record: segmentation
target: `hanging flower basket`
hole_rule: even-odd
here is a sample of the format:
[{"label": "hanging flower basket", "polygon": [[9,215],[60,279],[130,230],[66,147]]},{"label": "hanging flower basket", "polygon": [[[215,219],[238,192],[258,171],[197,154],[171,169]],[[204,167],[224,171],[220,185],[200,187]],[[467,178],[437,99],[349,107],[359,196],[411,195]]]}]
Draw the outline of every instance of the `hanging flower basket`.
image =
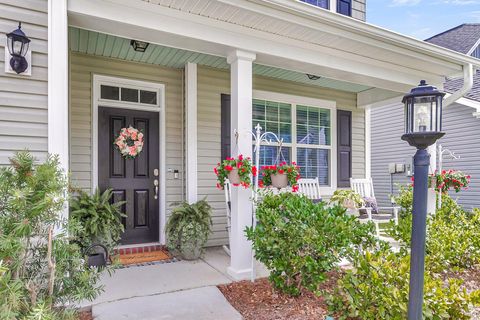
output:
[{"label": "hanging flower basket", "polygon": [[217,176],[217,188],[223,189],[227,177],[233,186],[242,186],[245,188],[249,188],[252,182],[251,175],[256,176],[257,170],[255,166],[252,166],[252,163],[250,157],[245,158],[241,155],[239,155],[238,158],[233,158],[229,157],[218,164],[214,169],[214,171]]},{"label": "hanging flower basket", "polygon": [[263,178],[260,185],[267,186],[271,186],[277,188],[286,188],[289,184],[292,188],[293,193],[294,192],[298,191],[298,186],[297,182],[300,177],[299,168],[294,161],[291,165],[290,165],[285,162],[283,162],[278,165],[265,166],[261,167]]},{"label": "hanging flower basket", "polygon": [[[451,189],[457,193],[462,190],[467,190],[470,182],[471,177],[463,172],[456,170],[444,170],[440,173],[437,173],[429,175],[428,182],[429,188],[432,188],[436,191],[442,193],[448,193]],[[412,177],[412,188],[414,185],[414,177]]]}]

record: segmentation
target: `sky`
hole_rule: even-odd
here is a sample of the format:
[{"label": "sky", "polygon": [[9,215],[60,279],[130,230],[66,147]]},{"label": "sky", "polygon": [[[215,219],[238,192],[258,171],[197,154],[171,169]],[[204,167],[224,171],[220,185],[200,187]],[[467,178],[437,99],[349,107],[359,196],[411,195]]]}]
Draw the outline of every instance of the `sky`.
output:
[{"label": "sky", "polygon": [[437,34],[464,23],[480,23],[480,0],[366,0],[367,6],[367,22],[394,31],[423,40]]}]

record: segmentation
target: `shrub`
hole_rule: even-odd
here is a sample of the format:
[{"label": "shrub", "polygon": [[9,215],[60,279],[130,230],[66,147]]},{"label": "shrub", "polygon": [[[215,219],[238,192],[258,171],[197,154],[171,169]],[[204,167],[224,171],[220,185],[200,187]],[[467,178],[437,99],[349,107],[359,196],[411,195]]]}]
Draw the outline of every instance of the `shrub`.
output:
[{"label": "shrub", "polygon": [[348,256],[360,248],[372,246],[375,242],[373,235],[374,228],[372,224],[360,224],[356,218],[345,214],[345,209],[338,206],[330,208],[323,203],[315,204],[306,197],[290,193],[284,193],[279,195],[266,195],[256,210],[257,224],[255,228],[247,228],[246,232],[248,239],[252,240],[256,258],[267,266],[270,271],[270,280],[275,287],[291,295],[298,295],[303,287],[316,293],[319,293],[319,286],[326,278],[326,272],[336,268],[342,256]]},{"label": "shrub", "polygon": [[212,223],[211,218],[212,209],[205,198],[193,204],[185,202],[173,209],[166,226],[167,241],[167,245],[169,249],[175,252],[179,252],[187,259],[195,259],[200,255],[211,231],[211,227]]},{"label": "shrub", "polygon": [[[407,319],[409,284],[409,271],[410,265],[409,256],[403,253],[393,253],[388,247],[384,247],[380,250],[372,252],[358,253],[353,263],[353,269],[349,270],[339,279],[334,292],[327,299],[330,311],[338,313],[341,319],[351,318],[368,320],[393,319]],[[470,319],[469,311],[472,306],[480,304],[480,290],[468,294],[465,289],[460,288],[462,281],[457,279],[450,279],[445,283],[427,271],[425,275],[423,319]]]},{"label": "shrub", "polygon": [[360,195],[353,190],[341,189],[337,189],[333,194],[329,201],[332,204],[336,204],[342,206],[348,207],[350,204],[357,208],[359,208],[363,206],[364,205],[364,201]]},{"label": "shrub", "polygon": [[121,218],[126,215],[120,210],[125,203],[125,201],[113,203],[111,202],[112,194],[112,190],[108,189],[102,193],[97,189],[92,195],[84,191],[80,191],[77,197],[71,201],[70,210],[70,220],[80,226],[78,233],[79,243],[83,249],[95,243],[101,243],[111,250],[117,245],[124,230]]},{"label": "shrub", "polygon": [[[426,257],[427,267],[432,271],[439,272],[443,270],[454,268],[470,268],[480,263],[480,211],[467,212],[448,195],[448,194],[442,195],[442,207],[438,209],[435,215],[429,215],[427,222]],[[397,203],[401,205],[403,209],[398,227],[391,223],[387,229],[387,233],[395,239],[399,241],[405,247],[409,247],[410,243],[412,226],[412,187],[401,189],[399,197],[396,198]]]},{"label": "shrub", "polygon": [[61,306],[86,299],[93,300],[102,288],[96,285],[99,275],[97,270],[89,269],[85,264],[83,255],[78,245],[68,236],[76,233],[75,226],[59,215],[64,206],[66,190],[66,178],[59,166],[57,157],[48,157],[44,163],[36,164],[33,156],[26,152],[21,152],[11,159],[12,166],[0,168],[0,261],[3,261],[0,271],[0,318],[5,319],[56,319],[65,318],[68,312]]}]

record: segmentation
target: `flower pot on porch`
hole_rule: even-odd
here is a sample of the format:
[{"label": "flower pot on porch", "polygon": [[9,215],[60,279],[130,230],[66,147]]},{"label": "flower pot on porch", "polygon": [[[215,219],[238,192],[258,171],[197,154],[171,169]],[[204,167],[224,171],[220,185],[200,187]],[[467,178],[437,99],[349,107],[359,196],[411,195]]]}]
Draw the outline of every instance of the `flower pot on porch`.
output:
[{"label": "flower pot on porch", "polygon": [[288,186],[288,176],[285,174],[271,174],[270,176],[273,188],[274,187],[280,189],[280,188],[284,188]]},{"label": "flower pot on porch", "polygon": [[228,177],[228,178],[231,184],[235,185],[239,185],[241,182],[241,181],[240,177],[238,173],[238,169],[236,168],[234,168],[229,172]]}]

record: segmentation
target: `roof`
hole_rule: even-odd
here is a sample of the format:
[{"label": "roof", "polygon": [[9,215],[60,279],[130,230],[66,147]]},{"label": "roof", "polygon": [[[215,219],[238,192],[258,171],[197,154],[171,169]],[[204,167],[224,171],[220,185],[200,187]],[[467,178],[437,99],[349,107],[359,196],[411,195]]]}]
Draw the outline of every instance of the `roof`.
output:
[{"label": "roof", "polygon": [[[431,43],[462,53],[467,54],[480,42],[480,23],[473,24],[472,22],[468,24],[463,24],[427,39],[424,41]],[[473,88],[463,97],[480,102],[480,70],[477,70],[474,76]],[[450,78],[445,81],[444,86],[444,90],[449,93],[452,93],[461,89],[463,85],[463,78]]]},{"label": "roof", "polygon": [[465,23],[434,36],[430,38],[425,40],[426,41],[461,53],[468,54],[478,42],[480,38],[480,23]]}]

